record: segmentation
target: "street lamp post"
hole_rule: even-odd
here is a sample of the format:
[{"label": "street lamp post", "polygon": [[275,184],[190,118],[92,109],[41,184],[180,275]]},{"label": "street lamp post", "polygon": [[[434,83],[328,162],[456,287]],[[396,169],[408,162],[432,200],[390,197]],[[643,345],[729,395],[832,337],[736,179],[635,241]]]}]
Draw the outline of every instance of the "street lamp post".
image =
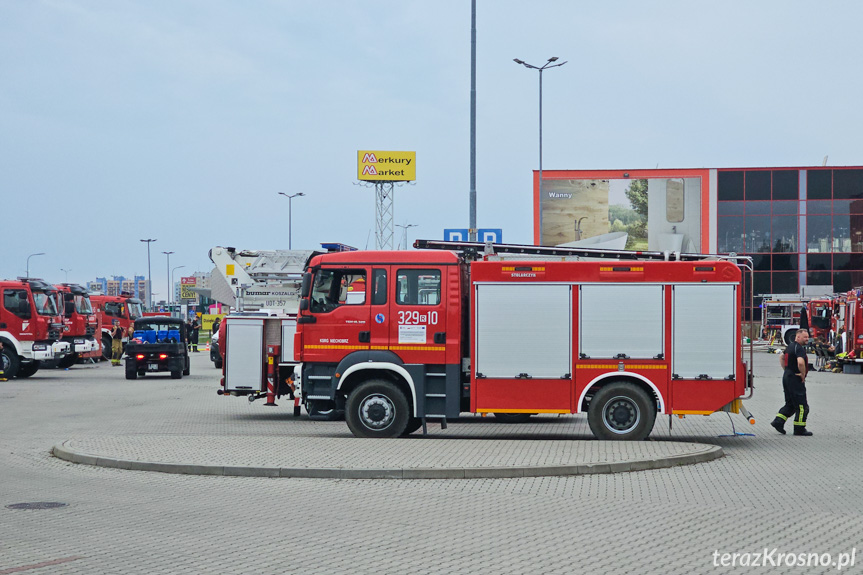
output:
[{"label": "street lamp post", "polygon": [[543,70],[561,66],[567,63],[566,61],[555,64],[559,57],[551,57],[543,66],[539,67],[529,64],[522,60],[515,58],[514,62],[524,66],[529,69],[533,69],[538,70],[539,74],[539,201],[538,206],[539,212],[540,244],[542,244],[542,206],[541,206],[543,198],[542,193],[542,99],[542,74]]},{"label": "street lamp post", "polygon": [[173,275],[175,270],[178,269],[185,267],[184,265],[180,265],[182,266],[177,266],[171,269],[170,276],[170,277],[171,284],[169,292],[173,295],[174,287],[174,275]]},{"label": "street lamp post", "polygon": [[65,283],[68,283],[68,273],[73,270],[69,269],[60,268],[65,274]]},{"label": "street lamp post", "polygon": [[148,286],[148,303],[150,307],[150,311],[152,311],[152,290],[151,273],[150,250],[150,243],[157,241],[156,239],[142,239],[139,241],[147,243],[148,263],[148,278],[147,282]]},{"label": "street lamp post", "polygon": [[292,247],[291,242],[292,228],[292,224],[291,207],[292,199],[295,197],[305,196],[303,192],[292,194],[288,194],[283,192],[279,192],[279,195],[282,195],[288,198],[289,202],[289,247],[288,245],[289,251]]},{"label": "street lamp post", "polygon": [[28,278],[30,277],[29,270],[29,261],[31,257],[39,256],[41,255],[45,255],[44,251],[39,253],[36,253],[28,255],[27,259],[26,268],[26,277]]},{"label": "street lamp post", "polygon": [[[167,265],[168,277],[165,279],[170,282],[171,281],[170,272],[170,255],[174,253],[173,251],[163,251],[162,253],[167,256]],[[171,302],[172,296],[172,284],[169,284],[168,295],[168,304],[172,303]]]},{"label": "street lamp post", "polygon": [[404,249],[407,250],[407,229],[414,227],[418,227],[417,226],[416,224],[408,224],[402,225],[396,224],[396,227],[399,227],[403,229],[403,237]]}]

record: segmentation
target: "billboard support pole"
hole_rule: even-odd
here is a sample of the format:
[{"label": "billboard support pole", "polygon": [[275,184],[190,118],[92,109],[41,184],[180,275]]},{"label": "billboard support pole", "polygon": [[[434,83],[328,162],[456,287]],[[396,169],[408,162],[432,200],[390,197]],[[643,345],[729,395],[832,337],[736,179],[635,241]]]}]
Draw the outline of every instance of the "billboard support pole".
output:
[{"label": "billboard support pole", "polygon": [[393,250],[393,245],[394,207],[393,209],[394,182],[379,181],[375,182],[376,198],[376,249],[381,250]]}]

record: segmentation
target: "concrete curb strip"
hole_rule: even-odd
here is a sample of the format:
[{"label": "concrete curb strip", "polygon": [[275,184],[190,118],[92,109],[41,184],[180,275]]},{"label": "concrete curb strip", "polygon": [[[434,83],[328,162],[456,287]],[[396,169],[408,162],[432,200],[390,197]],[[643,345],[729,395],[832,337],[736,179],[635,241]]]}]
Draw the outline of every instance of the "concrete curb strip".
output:
[{"label": "concrete curb strip", "polygon": [[151,471],[176,474],[284,478],[387,479],[430,479],[507,478],[584,475],[631,472],[665,468],[708,462],[725,456],[722,447],[714,445],[704,445],[690,453],[620,462],[541,466],[473,467],[424,468],[418,467],[370,469],[348,468],[261,467],[225,465],[194,465],[190,464],[140,461],[112,458],[77,452],[69,445],[70,441],[65,441],[52,447],[52,453],[56,457],[70,462],[101,467],[140,471]]}]

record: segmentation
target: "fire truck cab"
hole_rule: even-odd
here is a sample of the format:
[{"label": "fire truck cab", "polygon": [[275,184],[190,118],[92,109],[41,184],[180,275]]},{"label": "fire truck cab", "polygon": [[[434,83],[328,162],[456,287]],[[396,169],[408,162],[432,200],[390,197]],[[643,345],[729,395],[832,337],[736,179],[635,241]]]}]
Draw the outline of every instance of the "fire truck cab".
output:
[{"label": "fire truck cab", "polygon": [[[301,363],[302,397],[344,411],[347,423],[354,435],[365,437],[396,437],[416,431],[430,419],[445,423],[463,412],[526,416],[539,413],[587,413],[592,434],[601,439],[643,439],[650,434],[657,414],[710,414],[721,410],[747,413],[740,400],[751,388],[751,371],[741,356],[741,269],[730,261],[572,261],[569,257],[487,255],[475,261],[452,251],[421,250],[417,251],[350,252],[319,255],[310,261],[302,286],[294,354]],[[358,284],[368,287],[357,295]]]},{"label": "fire truck cab", "polygon": [[62,319],[56,305],[56,289],[41,280],[21,278],[17,280],[0,280],[0,292],[2,292],[2,306],[0,306],[0,340],[3,344],[1,361],[5,378],[20,377],[30,377],[38,371],[42,361],[63,357],[69,353],[70,347],[68,343],[58,341],[63,327]]},{"label": "fire truck cab", "polygon": [[62,306],[60,310],[63,317],[64,326],[62,334],[62,340],[70,344],[72,352],[58,363],[58,367],[67,368],[74,364],[78,359],[87,358],[98,358],[101,354],[100,342],[96,335],[99,330],[98,318],[92,306],[88,292],[85,288],[77,284],[66,283],[53,286],[62,294]]}]

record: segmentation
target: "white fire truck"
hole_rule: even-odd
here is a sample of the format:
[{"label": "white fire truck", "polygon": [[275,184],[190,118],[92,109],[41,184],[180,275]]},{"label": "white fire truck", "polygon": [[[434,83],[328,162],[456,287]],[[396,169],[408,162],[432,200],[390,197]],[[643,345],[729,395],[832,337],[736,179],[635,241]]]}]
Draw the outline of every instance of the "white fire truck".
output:
[{"label": "white fire truck", "polygon": [[[293,355],[300,363],[303,400],[344,412],[350,430],[360,437],[399,437],[425,427],[428,419],[445,424],[463,412],[503,414],[524,418],[537,413],[586,413],[592,434],[601,439],[644,439],[650,434],[657,415],[710,414],[719,411],[741,413],[754,423],[741,401],[752,394],[752,346],[744,362],[741,329],[742,266],[751,280],[750,258],[670,253],[544,247],[417,240],[419,251],[335,252],[313,257],[303,278]],[[362,297],[355,297],[360,285],[366,286]]]}]

